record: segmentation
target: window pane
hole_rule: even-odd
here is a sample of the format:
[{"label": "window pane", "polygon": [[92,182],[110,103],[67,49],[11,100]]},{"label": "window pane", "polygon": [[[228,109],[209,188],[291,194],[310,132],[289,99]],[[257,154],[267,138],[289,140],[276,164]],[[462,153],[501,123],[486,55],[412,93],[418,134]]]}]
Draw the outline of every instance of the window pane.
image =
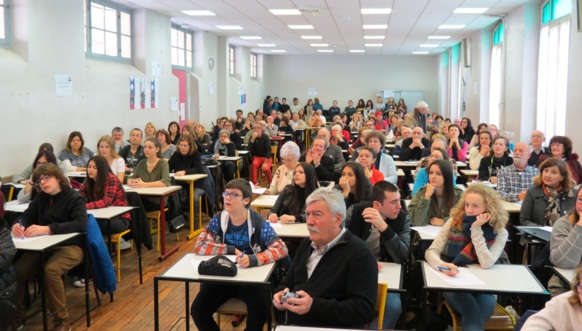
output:
[{"label": "window pane", "polygon": [[190,68],[192,68],[192,52],[190,51],[186,51],[186,66]]},{"label": "window pane", "polygon": [[128,36],[131,36],[131,18],[130,14],[123,12],[120,13],[121,19],[121,33]]},{"label": "window pane", "polygon": [[572,11],[572,4],[571,0],[553,0],[552,3],[552,20],[563,17],[563,16],[570,15]]},{"label": "window pane", "polygon": [[105,30],[113,32],[117,32],[117,14],[116,10],[109,8],[105,7]]},{"label": "window pane", "polygon": [[91,48],[92,53],[99,54],[104,54],[105,52],[105,42],[104,31],[102,30],[95,29],[91,29],[91,37],[92,41]]},{"label": "window pane", "polygon": [[504,24],[502,24],[504,23],[500,24],[499,29],[499,41],[501,44],[504,40]]},{"label": "window pane", "polygon": [[124,58],[131,58],[131,38],[127,36],[121,36],[121,56]]},{"label": "window pane", "polygon": [[550,9],[550,1],[543,6],[542,13],[542,24],[546,24],[547,23],[551,20]]},{"label": "window pane", "polygon": [[105,54],[111,56],[116,56],[118,55],[117,34],[112,32],[106,32],[105,35]]},{"label": "window pane", "polygon": [[178,31],[177,37],[178,47],[182,49],[184,48],[184,33],[182,31]]},{"label": "window pane", "polygon": [[192,49],[192,34],[190,33],[186,33],[186,50],[191,51]]},{"label": "window pane", "polygon": [[93,3],[91,5],[91,26],[94,28],[104,29],[104,7],[100,5]]}]

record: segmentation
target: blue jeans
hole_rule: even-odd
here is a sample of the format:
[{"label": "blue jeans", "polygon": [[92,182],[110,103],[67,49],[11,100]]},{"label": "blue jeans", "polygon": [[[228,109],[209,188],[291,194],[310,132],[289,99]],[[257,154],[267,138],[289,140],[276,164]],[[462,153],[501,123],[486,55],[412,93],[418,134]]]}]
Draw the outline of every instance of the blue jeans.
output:
[{"label": "blue jeans", "polygon": [[[382,329],[394,329],[402,313],[401,299],[398,293],[389,292],[387,293]],[[370,329],[377,329],[377,323],[378,323],[377,319],[370,325]]]},{"label": "blue jeans", "polygon": [[457,313],[461,316],[462,327],[464,331],[483,330],[484,324],[493,314],[496,304],[496,299],[493,295],[489,294],[457,293],[459,292],[446,292],[445,299],[446,303]]}]

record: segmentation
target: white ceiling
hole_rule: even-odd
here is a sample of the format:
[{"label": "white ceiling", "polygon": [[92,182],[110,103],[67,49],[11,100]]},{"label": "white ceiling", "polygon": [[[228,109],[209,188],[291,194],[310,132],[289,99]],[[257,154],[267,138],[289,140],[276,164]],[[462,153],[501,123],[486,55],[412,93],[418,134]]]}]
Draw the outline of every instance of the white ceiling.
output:
[{"label": "white ceiling", "polygon": [[[413,51],[427,51],[431,54],[439,53],[452,46],[473,33],[497,21],[499,18],[490,15],[505,15],[529,0],[317,0],[116,0],[116,2],[134,8],[147,8],[171,17],[173,23],[184,26],[194,31],[203,30],[222,36],[228,36],[231,44],[246,46],[256,53],[275,54],[270,51],[276,49],[286,50],[283,54],[304,55],[331,54],[317,52],[318,48],[333,50],[333,54],[348,55],[350,49],[365,50],[366,55],[411,55]],[[299,16],[274,16],[268,9],[300,9],[305,7],[316,8],[320,11],[316,14],[304,11]],[[392,13],[388,15],[360,15],[360,8],[392,8]],[[453,14],[457,7],[482,8],[490,8],[483,14]],[[202,16],[192,17],[181,12],[185,10],[210,10],[217,16]],[[363,30],[362,24],[389,24],[386,30]],[[313,24],[314,30],[291,30],[288,24]],[[465,28],[453,30],[438,30],[441,24],[463,24]],[[451,35],[449,40],[426,40],[429,35]],[[240,25],[242,30],[222,30],[215,27],[223,25]],[[302,35],[318,35],[324,37],[320,40],[303,40]],[[385,40],[364,40],[364,35],[385,36]],[[263,40],[242,40],[240,36],[260,36]],[[420,44],[438,44],[437,48],[420,48]],[[311,43],[327,43],[329,47],[311,47]],[[364,43],[381,43],[382,47],[365,47]],[[258,44],[275,44],[275,47],[259,47]]]}]

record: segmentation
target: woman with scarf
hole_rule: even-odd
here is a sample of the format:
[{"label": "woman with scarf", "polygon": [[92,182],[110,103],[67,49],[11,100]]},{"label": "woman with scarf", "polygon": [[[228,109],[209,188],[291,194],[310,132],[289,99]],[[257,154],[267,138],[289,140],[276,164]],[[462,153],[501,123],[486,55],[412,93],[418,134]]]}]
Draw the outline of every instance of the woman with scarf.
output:
[{"label": "woman with scarf", "polygon": [[522,204],[520,215],[520,225],[525,226],[552,226],[557,219],[565,215],[575,207],[575,193],[573,190],[575,184],[569,171],[568,166],[565,161],[554,158],[549,158],[540,164],[540,174],[533,179],[534,185],[532,188],[528,189],[524,200]]},{"label": "woman with scarf", "polygon": [[[455,276],[460,272],[459,267],[477,263],[484,269],[489,269],[500,260],[506,259],[504,249],[508,236],[505,226],[508,220],[508,213],[503,208],[501,199],[495,190],[481,183],[474,183],[467,188],[456,207],[451,212],[451,217],[445,224],[425,254],[425,258],[430,266],[451,277]],[[460,292],[446,292],[445,300],[453,310],[461,316],[463,330],[483,330],[484,323],[492,316],[496,303],[495,295],[487,294]]]},{"label": "woman with scarf", "polygon": [[489,181],[495,185],[497,182],[497,172],[499,168],[511,165],[513,164],[513,158],[509,156],[509,141],[506,137],[498,136],[494,138],[493,145],[493,152],[487,157],[483,157],[480,162],[477,179],[480,181]]}]

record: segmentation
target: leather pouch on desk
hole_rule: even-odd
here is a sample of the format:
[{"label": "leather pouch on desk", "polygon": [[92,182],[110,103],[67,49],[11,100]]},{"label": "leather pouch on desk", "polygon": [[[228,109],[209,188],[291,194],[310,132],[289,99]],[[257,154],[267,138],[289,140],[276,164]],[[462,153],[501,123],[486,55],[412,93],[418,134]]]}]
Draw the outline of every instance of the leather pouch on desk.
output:
[{"label": "leather pouch on desk", "polygon": [[208,260],[203,261],[199,264],[198,269],[198,273],[202,275],[227,276],[232,277],[237,276],[237,268],[236,264],[226,257],[222,255],[218,255]]},{"label": "leather pouch on desk", "polygon": [[186,221],[183,215],[179,215],[168,222],[169,229],[171,233],[175,233],[180,229],[184,227],[186,223]]}]

